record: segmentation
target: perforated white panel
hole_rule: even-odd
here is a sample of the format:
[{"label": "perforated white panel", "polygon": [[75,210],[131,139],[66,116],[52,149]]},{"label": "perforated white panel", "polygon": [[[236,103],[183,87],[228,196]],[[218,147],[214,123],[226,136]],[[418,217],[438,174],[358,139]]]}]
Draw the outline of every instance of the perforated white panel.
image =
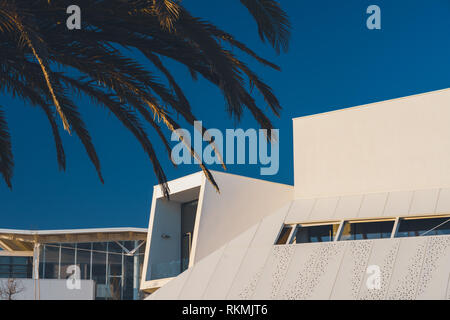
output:
[{"label": "perforated white panel", "polygon": [[346,251],[337,275],[333,288],[331,299],[357,299],[364,276],[366,271],[368,259],[369,259],[373,242],[369,240],[364,240],[360,241],[351,241],[347,243]]},{"label": "perforated white panel", "polygon": [[442,299],[445,295],[448,285],[445,280],[450,276],[450,237],[442,236],[433,236],[428,238],[427,248],[423,262],[423,265],[418,285],[417,299]]},{"label": "perforated white panel", "polygon": [[327,243],[313,243],[297,245],[287,274],[278,296],[281,299],[328,299],[344,252],[345,242],[329,242]]},{"label": "perforated white panel", "polygon": [[393,299],[410,300],[416,298],[417,287],[423,263],[423,260],[427,244],[427,237],[417,237],[415,238],[405,238],[401,240],[399,250],[396,259],[394,270],[392,276],[390,285],[386,299]]},{"label": "perforated white panel", "polygon": [[255,288],[264,268],[268,256],[272,250],[272,246],[266,246],[264,247],[250,247],[245,256],[234,279],[226,299],[238,300],[241,299],[249,299],[253,296]]},{"label": "perforated white panel", "polygon": [[367,270],[364,271],[363,279],[358,297],[358,299],[367,300],[380,300],[385,298],[388,290],[400,243],[400,239],[381,239],[377,240],[373,240],[370,256],[367,262],[367,266],[378,266],[380,270],[380,287],[378,288],[369,287],[367,284],[370,276],[374,274],[367,274]]},{"label": "perforated white panel", "polygon": [[286,274],[295,248],[294,245],[281,245],[273,247],[272,252],[266,263],[260,280],[256,288],[255,293],[252,298],[255,299],[275,299],[277,296],[283,280]]}]

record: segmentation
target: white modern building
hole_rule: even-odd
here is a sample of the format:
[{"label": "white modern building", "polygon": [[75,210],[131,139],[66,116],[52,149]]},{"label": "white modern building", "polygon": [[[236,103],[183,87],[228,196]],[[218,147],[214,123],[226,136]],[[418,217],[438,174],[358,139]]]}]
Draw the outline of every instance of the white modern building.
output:
[{"label": "white modern building", "polygon": [[88,229],[53,230],[30,230],[0,229],[0,299],[31,300],[134,300],[140,299],[139,286],[147,234],[147,229],[139,228],[94,228]]},{"label": "white modern building", "polygon": [[218,172],[213,173],[221,191],[217,193],[200,172],[170,182],[171,198],[167,201],[155,186],[140,290],[151,292],[150,299],[450,299],[450,89],[433,92],[294,119],[294,186],[285,185]]}]

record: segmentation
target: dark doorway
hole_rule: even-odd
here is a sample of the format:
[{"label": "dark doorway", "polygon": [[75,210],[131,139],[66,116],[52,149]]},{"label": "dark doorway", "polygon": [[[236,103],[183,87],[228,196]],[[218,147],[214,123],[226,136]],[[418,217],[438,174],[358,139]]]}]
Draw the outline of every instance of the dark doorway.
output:
[{"label": "dark doorway", "polygon": [[187,269],[189,265],[189,258],[192,246],[192,242],[194,230],[195,222],[198,200],[194,200],[181,205],[181,265],[181,272]]}]

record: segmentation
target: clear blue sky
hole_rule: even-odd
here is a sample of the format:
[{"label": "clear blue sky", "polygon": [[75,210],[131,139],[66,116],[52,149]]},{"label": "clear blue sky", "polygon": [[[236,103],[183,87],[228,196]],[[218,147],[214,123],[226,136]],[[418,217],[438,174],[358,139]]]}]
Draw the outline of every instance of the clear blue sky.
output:
[{"label": "clear blue sky", "polygon": [[[282,72],[276,72],[253,63],[250,64],[273,88],[284,108],[281,117],[273,122],[280,130],[280,173],[265,179],[293,185],[292,118],[317,113],[450,87],[450,2],[446,0],[421,1],[417,0],[376,1],[354,0],[337,1],[333,0],[323,1],[284,0],[280,1],[290,16],[293,26],[290,52],[279,56],[259,41],[254,22],[236,0],[221,1],[183,0],[184,4],[196,15],[207,18],[234,35],[263,56],[282,66]],[[0,180],[0,228],[50,229],[64,228],[136,226],[147,227],[153,186],[157,183],[148,159],[132,136],[111,115],[84,99],[77,100],[100,156],[105,183],[101,184],[78,139],[64,134],[67,163],[66,173],[58,171],[51,131],[41,110],[1,95],[0,104],[5,107],[14,143],[15,167],[12,192]],[[235,122],[224,113],[224,101],[217,89],[202,81],[192,82],[184,68],[174,64],[170,64],[191,101],[195,112],[206,126],[222,129],[235,127]],[[155,143],[170,180],[199,170],[196,165],[183,165],[177,168],[171,166],[160,143]],[[367,30],[365,9],[372,4],[380,5],[382,18],[382,30]],[[258,165],[229,165],[229,172],[260,178]],[[248,113],[238,126],[244,128],[256,127]]]}]

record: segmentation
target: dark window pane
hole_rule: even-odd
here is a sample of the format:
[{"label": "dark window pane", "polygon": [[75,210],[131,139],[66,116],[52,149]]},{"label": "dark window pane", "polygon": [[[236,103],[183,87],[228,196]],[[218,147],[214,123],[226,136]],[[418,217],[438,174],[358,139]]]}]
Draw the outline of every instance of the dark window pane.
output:
[{"label": "dark window pane", "polygon": [[80,279],[82,280],[91,279],[90,271],[91,269],[91,243],[78,243],[77,246],[77,259],[76,263],[80,269]]},{"label": "dark window pane", "polygon": [[97,284],[106,284],[106,243],[93,243],[93,251],[92,274],[92,279],[95,280]]},{"label": "dark window pane", "polygon": [[196,200],[191,202],[185,203],[181,205],[181,264],[181,268],[180,272],[182,272],[188,268],[189,264],[189,260],[192,247],[192,242],[194,235],[194,229],[196,216],[196,212],[198,204],[198,200]]},{"label": "dark window pane", "polygon": [[300,243],[321,242],[327,242],[332,241],[335,239],[339,224],[330,224],[332,225],[308,226],[297,226],[294,237],[291,243]]},{"label": "dark window pane", "polygon": [[371,239],[390,238],[395,221],[378,221],[376,222],[363,222],[359,223],[345,222],[340,240],[358,240]]},{"label": "dark window pane", "polygon": [[58,279],[59,269],[59,244],[49,244],[45,245],[45,262],[43,266],[44,274],[44,278],[47,279]]},{"label": "dark window pane", "polygon": [[415,219],[400,220],[400,222],[396,237],[409,237],[425,235],[429,236],[436,235],[446,235],[450,234],[450,225],[449,216],[444,218]]},{"label": "dark window pane", "polygon": [[11,263],[17,265],[26,265],[27,263],[27,259],[29,258],[25,257],[17,257],[13,256],[12,258],[11,256]]},{"label": "dark window pane", "polygon": [[32,278],[32,259],[29,257],[18,257],[12,256],[10,257],[3,257],[0,260],[0,278]]},{"label": "dark window pane", "polygon": [[134,262],[134,257],[132,256],[124,256],[124,274],[123,293],[123,297],[121,297],[125,300],[132,300],[133,298],[133,284]]},{"label": "dark window pane", "polygon": [[292,226],[284,226],[281,231],[279,236],[276,242],[277,245],[282,244],[286,244],[288,240],[288,238],[291,232],[292,228]]},{"label": "dark window pane", "polygon": [[61,264],[60,279],[66,279],[73,274],[73,269],[71,272],[69,268],[69,267],[74,265],[75,263],[75,249],[73,245],[71,244],[66,243],[62,243],[61,252]]},{"label": "dark window pane", "polygon": [[117,243],[113,242],[108,242],[108,282],[110,294],[110,299],[116,300],[120,300],[122,295],[122,249]]},{"label": "dark window pane", "polygon": [[4,264],[9,265],[10,263],[10,257],[8,256],[0,256],[0,264]]},{"label": "dark window pane", "polygon": [[10,270],[10,265],[3,264],[1,265],[0,266],[0,273],[5,273],[9,274]]}]

